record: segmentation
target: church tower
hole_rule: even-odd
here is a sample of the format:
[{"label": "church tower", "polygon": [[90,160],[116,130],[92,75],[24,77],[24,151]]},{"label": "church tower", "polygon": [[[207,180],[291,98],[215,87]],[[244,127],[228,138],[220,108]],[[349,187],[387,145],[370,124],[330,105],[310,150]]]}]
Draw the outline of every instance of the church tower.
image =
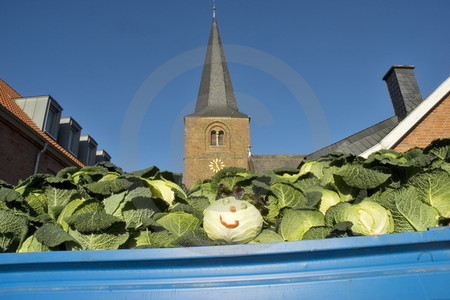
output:
[{"label": "church tower", "polygon": [[214,10],[213,19],[201,81],[196,105],[195,112],[184,117],[184,183],[189,188],[198,180],[209,178],[224,167],[238,167],[248,169],[248,160],[250,149],[250,141],[249,116],[239,112],[232,85],[225,57]]}]

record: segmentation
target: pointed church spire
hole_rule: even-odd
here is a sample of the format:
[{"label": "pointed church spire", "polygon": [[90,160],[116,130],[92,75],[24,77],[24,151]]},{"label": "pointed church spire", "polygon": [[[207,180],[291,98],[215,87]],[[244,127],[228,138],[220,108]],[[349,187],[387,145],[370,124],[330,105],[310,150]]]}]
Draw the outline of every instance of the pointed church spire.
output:
[{"label": "pointed church spire", "polygon": [[217,23],[215,2],[214,1],[213,12],[213,18],[206,55],[195,112],[191,116],[216,117],[249,117],[239,112],[233,89],[229,72],[226,61]]}]

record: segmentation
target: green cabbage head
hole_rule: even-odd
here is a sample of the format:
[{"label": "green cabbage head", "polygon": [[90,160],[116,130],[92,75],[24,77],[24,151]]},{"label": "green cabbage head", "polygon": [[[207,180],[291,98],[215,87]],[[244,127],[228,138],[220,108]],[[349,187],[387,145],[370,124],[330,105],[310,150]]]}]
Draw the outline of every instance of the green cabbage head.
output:
[{"label": "green cabbage head", "polygon": [[203,227],[209,238],[213,240],[223,241],[229,244],[239,244],[246,243],[254,239],[261,231],[263,223],[263,219],[260,213],[256,207],[246,201],[238,200],[234,197],[227,197],[214,201],[209,207],[204,210]]},{"label": "green cabbage head", "polygon": [[391,212],[386,209],[378,203],[371,201],[365,200],[357,204],[346,206],[346,209],[342,212],[343,221],[348,221],[353,222],[352,231],[364,235],[376,235],[392,233],[394,230],[394,221]]},{"label": "green cabbage head", "polygon": [[335,205],[341,202],[341,200],[340,195],[335,192],[330,190],[324,189],[322,189],[318,191],[320,191],[322,195],[320,203],[319,209],[324,215],[330,207]]}]

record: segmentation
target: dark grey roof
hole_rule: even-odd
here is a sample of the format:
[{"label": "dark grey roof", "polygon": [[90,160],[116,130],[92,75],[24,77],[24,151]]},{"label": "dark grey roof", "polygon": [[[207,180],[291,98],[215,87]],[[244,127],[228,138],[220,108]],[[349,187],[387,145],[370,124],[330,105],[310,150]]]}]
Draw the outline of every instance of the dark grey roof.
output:
[{"label": "dark grey roof", "polygon": [[211,117],[249,117],[239,112],[232,85],[231,79],[227,65],[216,19],[214,16],[211,29],[204,66],[200,86],[195,112],[188,116]]},{"label": "dark grey roof", "polygon": [[359,155],[378,143],[390,132],[399,124],[398,117],[394,116],[366,129],[359,132],[351,136],[341,140],[333,144],[307,155],[307,159],[315,159],[328,154],[332,152],[339,152],[352,154]]},{"label": "dark grey roof", "polygon": [[249,166],[251,171],[260,172],[282,168],[297,168],[304,159],[305,155],[252,155],[249,159]]},{"label": "dark grey roof", "polygon": [[393,65],[383,78],[386,82],[394,109],[396,115],[364,130],[308,155],[307,158],[318,158],[333,152],[339,152],[360,155],[377,144],[393,130],[399,123],[403,119],[416,108],[422,101],[422,97],[413,70],[415,66],[403,65]]}]

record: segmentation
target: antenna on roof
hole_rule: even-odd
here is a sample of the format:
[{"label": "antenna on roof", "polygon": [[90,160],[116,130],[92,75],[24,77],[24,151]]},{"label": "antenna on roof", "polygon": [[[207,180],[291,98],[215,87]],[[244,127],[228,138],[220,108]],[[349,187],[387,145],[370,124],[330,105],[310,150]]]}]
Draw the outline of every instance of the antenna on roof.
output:
[{"label": "antenna on roof", "polygon": [[213,13],[213,18],[217,17],[216,16],[216,7],[215,3],[216,5],[216,0],[213,0],[213,9],[212,7]]}]

